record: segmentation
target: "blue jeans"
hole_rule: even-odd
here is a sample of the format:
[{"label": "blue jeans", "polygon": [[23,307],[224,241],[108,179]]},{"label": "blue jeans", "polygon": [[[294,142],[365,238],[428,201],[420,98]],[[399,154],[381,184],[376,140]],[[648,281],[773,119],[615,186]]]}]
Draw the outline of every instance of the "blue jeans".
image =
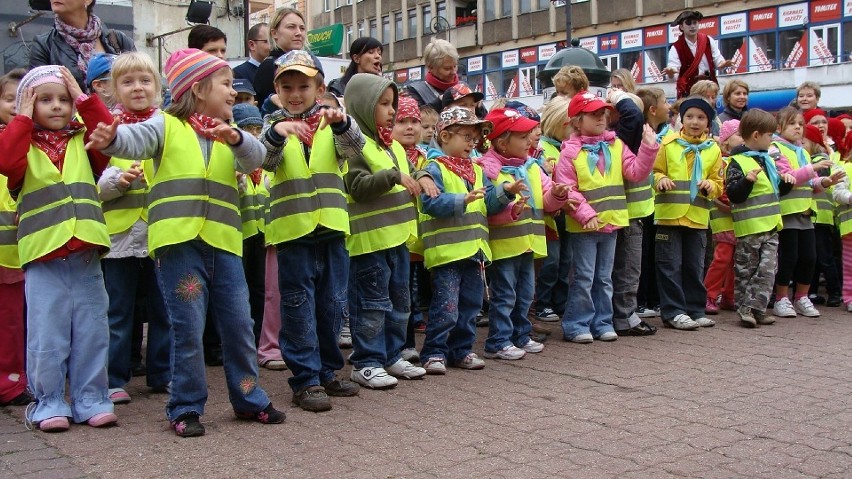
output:
[{"label": "blue jeans", "polygon": [[581,334],[591,334],[596,338],[605,333],[614,331],[612,301],[613,289],[612,274],[616,244],[616,231],[608,233],[592,232],[574,234],[571,239],[573,248],[574,274],[568,292],[568,302],[562,321],[563,336],[569,340]]},{"label": "blue jeans", "polygon": [[110,334],[108,370],[109,388],[124,388],[131,379],[131,343],[133,338],[134,320],[137,297],[137,291],[141,290],[146,301],[148,325],[146,362],[147,376],[147,386],[152,387],[164,387],[171,381],[170,358],[171,330],[154,270],[154,262],[149,258],[127,257],[129,258],[106,258],[101,261],[109,303],[108,317]]},{"label": "blue jeans", "polygon": [[347,310],[347,295],[349,260],[343,237],[312,243],[297,241],[280,244],[278,248],[278,274],[281,299],[281,326],[279,342],[283,358],[294,375],[287,381],[294,392],[334,380],[335,372],[343,368],[344,360],[336,342]]},{"label": "blue jeans", "polygon": [[[107,319],[108,300],[97,250],[90,249],[64,257],[42,262],[32,262],[25,266],[26,277],[25,290],[27,301],[27,374],[30,388],[35,398],[36,406],[29,419],[35,422],[57,416],[71,416],[74,422],[83,422],[100,413],[113,412],[113,404],[108,398],[107,359],[109,343],[109,329]],[[65,400],[66,375],[69,379],[71,392],[71,406]]]},{"label": "blue jeans", "polygon": [[356,368],[389,366],[400,360],[400,352],[405,341],[407,324],[410,313],[409,270],[409,250],[403,245],[371,253],[351,257],[349,300],[350,324],[353,342],[352,362]]},{"label": "blue jeans", "polygon": [[197,240],[163,247],[155,260],[157,277],[174,334],[171,350],[172,362],[172,383],[170,397],[166,407],[167,418],[172,421],[183,414],[192,412],[203,415],[208,393],[202,339],[208,309],[221,338],[225,377],[231,404],[235,411],[241,413],[258,413],[271,404],[267,394],[258,384],[257,356],[252,329],[253,323],[249,310],[248,291],[240,257]]},{"label": "blue jeans", "polygon": [[479,262],[467,259],[432,268],[433,286],[433,293],[429,311],[429,319],[426,324],[426,333],[420,359],[424,363],[434,357],[448,360],[452,364],[464,359],[471,351],[476,338],[476,317],[481,308],[484,294],[484,285]]},{"label": "blue jeans", "polygon": [[543,260],[536,283],[536,310],[539,312],[548,307],[553,309],[557,314],[562,315],[565,309],[573,255],[571,245],[571,234],[564,229],[564,217],[556,219],[559,236],[558,240],[547,241],[547,257]]},{"label": "blue jeans", "polygon": [[532,329],[532,324],[528,318],[528,314],[534,297],[534,264],[532,251],[517,256],[494,261],[489,268],[489,286],[491,291],[489,316],[489,333],[484,346],[485,352],[496,352],[510,345],[522,347],[530,341],[529,335]]}]

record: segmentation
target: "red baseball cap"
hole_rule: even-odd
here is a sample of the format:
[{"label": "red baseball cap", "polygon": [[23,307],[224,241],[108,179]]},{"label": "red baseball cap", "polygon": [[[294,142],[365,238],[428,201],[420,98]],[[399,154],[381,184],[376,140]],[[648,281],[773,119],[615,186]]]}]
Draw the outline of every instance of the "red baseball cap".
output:
[{"label": "red baseball cap", "polygon": [[809,125],[805,125],[804,133],[804,137],[809,140],[815,143],[820,145],[824,148],[827,148],[822,133],[819,128],[814,125],[807,124]]},{"label": "red baseball cap", "polygon": [[574,96],[569,103],[568,116],[573,118],[577,116],[581,113],[589,113],[597,111],[604,108],[614,111],[614,107],[604,101],[604,100],[592,93],[587,91],[582,91]]},{"label": "red baseball cap", "polygon": [[485,120],[490,121],[493,125],[493,129],[487,136],[490,141],[508,132],[516,132],[521,133],[528,132],[534,129],[539,123],[522,115],[516,110],[508,108],[496,108],[486,115]]}]

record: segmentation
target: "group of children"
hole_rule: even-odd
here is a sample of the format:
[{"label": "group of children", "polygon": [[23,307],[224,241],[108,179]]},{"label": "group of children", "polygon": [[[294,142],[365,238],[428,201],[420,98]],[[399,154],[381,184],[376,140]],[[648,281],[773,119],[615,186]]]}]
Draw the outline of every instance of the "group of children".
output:
[{"label": "group of children", "polygon": [[[528,316],[535,300],[539,317],[560,318],[565,341],[587,343],[657,331],[636,316],[642,248],[654,247],[663,324],[683,331],[713,326],[718,295],[749,328],[775,321],[766,309],[774,291],[775,309],[812,316],[815,309],[808,297],[817,258],[812,212],[843,205],[824,219],[843,236],[844,265],[852,266],[852,199],[845,171],[845,131],[829,152],[825,139],[832,128],[823,111],[786,109],[777,116],[755,109],[720,126],[718,142],[712,135],[715,111],[705,98],[696,95],[679,102],[676,128],[671,127],[664,91],[650,86],[631,94],[614,88],[605,100],[590,93],[583,71],[568,69],[570,95],[554,97],[539,114],[516,102],[497,105],[482,119],[474,113],[483,96],[460,83],[445,92],[441,112],[422,110],[381,75],[355,74],[345,86],[342,110],[336,98],[324,96],[324,73],[316,56],[297,49],[277,59],[272,103],[279,108],[262,119],[249,94],[240,102],[227,62],[191,47],[171,54],[164,68],[172,103],[160,111],[160,76],[149,57],[139,53],[95,57],[89,67],[91,95],[84,94],[66,69],[50,65],[0,78],[0,180],[0,305],[4,318],[22,318],[26,296],[26,373],[23,321],[6,320],[0,400],[5,404],[28,404],[26,420],[42,431],[66,431],[72,422],[101,427],[118,423],[113,404],[129,402],[130,346],[136,304],[148,304],[148,387],[169,395],[165,414],[178,437],[202,436],[206,398],[205,327],[217,331],[229,396],[236,418],[277,425],[286,419],[258,383],[258,366],[289,370],[294,404],[308,411],[329,411],[332,397],[356,396],[360,388],[391,389],[401,380],[447,374],[448,367],[481,370],[486,363],[474,350],[477,318],[488,305],[484,359],[517,360],[545,349]],[[708,227],[712,228],[717,250],[705,279],[704,263]],[[642,220],[653,214],[656,225],[653,245],[643,244]],[[338,377],[345,361],[340,348],[352,345],[350,378]],[[414,328],[425,331],[422,350],[414,349]],[[852,286],[843,287],[844,300],[852,311]],[[70,378],[70,406],[65,399],[65,377]],[[792,308],[786,288],[795,280]],[[776,277],[776,254],[783,259]]]}]

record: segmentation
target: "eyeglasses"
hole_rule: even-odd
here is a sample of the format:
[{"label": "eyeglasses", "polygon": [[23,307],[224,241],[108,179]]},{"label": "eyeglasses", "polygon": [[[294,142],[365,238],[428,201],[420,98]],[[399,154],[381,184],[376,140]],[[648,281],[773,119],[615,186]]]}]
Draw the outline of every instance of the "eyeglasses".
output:
[{"label": "eyeglasses", "polygon": [[461,137],[466,143],[475,145],[481,142],[482,140],[482,136],[472,136],[468,134],[461,134],[457,132],[450,132],[453,134]]}]

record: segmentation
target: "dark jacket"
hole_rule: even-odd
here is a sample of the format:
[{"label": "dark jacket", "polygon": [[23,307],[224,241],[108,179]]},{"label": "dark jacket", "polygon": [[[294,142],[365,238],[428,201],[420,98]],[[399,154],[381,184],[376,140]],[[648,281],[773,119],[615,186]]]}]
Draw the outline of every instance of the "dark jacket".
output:
[{"label": "dark jacket", "polygon": [[726,106],[723,111],[718,117],[720,121],[724,123],[726,121],[735,119],[737,120],[741,120],[743,114],[747,111],[748,107],[746,106],[743,110],[739,112],[728,106]]},{"label": "dark jacket", "polygon": [[239,78],[248,80],[253,86],[258,66],[246,61],[233,69],[234,78]]},{"label": "dark jacket", "polygon": [[[72,73],[83,92],[87,91],[85,84],[85,76],[77,66],[78,54],[69,44],[65,42],[54,27],[49,32],[36,36],[30,44],[30,68],[46,65],[59,65],[66,66]],[[100,40],[106,52],[113,54],[137,50],[132,40],[122,32],[104,27]],[[114,32],[114,42],[110,42],[110,32]]]},{"label": "dark jacket", "polygon": [[286,52],[277,47],[271,51],[269,56],[260,64],[255,74],[253,85],[256,95],[255,97],[258,103],[262,105],[265,100],[274,92],[274,78],[276,67],[274,61]]},{"label": "dark jacket", "polygon": [[[737,204],[745,202],[751,194],[754,186],[753,182],[747,180],[746,176],[748,172],[744,172],[738,163],[731,161],[726,169],[725,176],[725,191],[731,204]],[[793,185],[785,182],[779,178],[779,196],[783,196],[789,193],[792,189]],[[731,156],[749,151],[749,148],[742,145],[735,148],[731,151]],[[754,159],[763,170],[765,175],[766,167],[763,158],[755,157]]]}]

